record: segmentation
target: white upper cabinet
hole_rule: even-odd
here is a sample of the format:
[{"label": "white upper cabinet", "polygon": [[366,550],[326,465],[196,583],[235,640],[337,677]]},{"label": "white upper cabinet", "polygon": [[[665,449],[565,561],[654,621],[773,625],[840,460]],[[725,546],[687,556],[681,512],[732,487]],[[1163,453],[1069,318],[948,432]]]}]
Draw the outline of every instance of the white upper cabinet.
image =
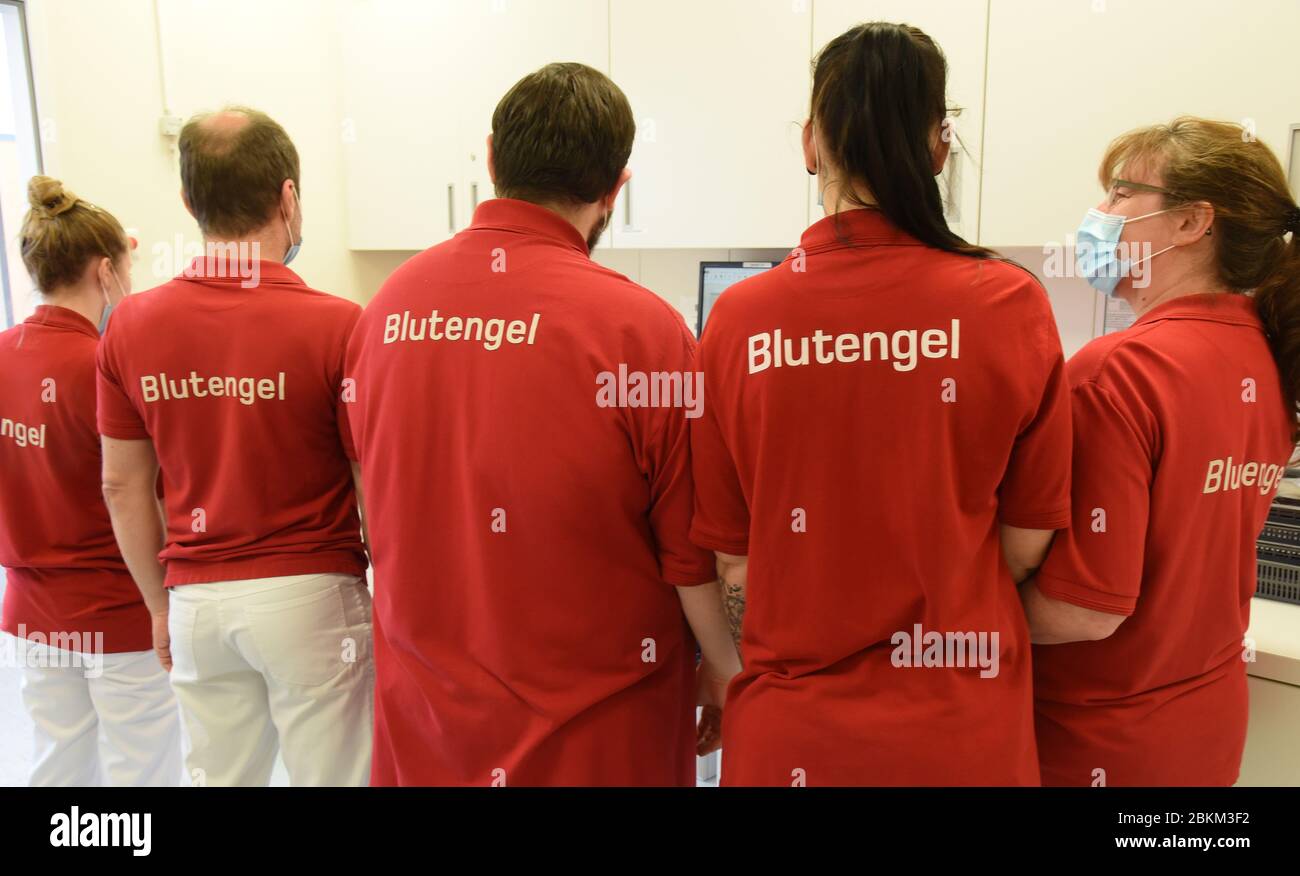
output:
[{"label": "white upper cabinet", "polygon": [[[868,21],[887,21],[915,26],[928,34],[944,52],[948,63],[948,108],[961,111],[954,116],[956,136],[952,142],[949,164],[939,182],[945,201],[949,227],[973,243],[978,233],[981,161],[979,154],[982,133],[987,15],[987,4],[981,0],[814,0],[815,13],[813,51],[818,53],[829,42],[853,26]],[[817,189],[814,183],[811,193],[811,214],[814,221],[824,214],[816,203]]]},{"label": "white upper cabinet", "polygon": [[1295,0],[1254,0],[1245,8],[1215,0],[1091,0],[1044,4],[1039,0],[991,0],[981,242],[993,246],[1062,244],[1086,212],[1103,198],[1097,172],[1108,142],[1124,131],[1190,114],[1245,124],[1285,160],[1290,124],[1300,123],[1300,101],[1293,69],[1300,32],[1300,3]]},{"label": "white upper cabinet", "polygon": [[800,125],[808,116],[812,3],[791,0],[610,0],[611,75],[629,97],[639,128],[630,166],[634,177],[619,202],[614,221],[614,244],[621,248],[795,247],[808,222],[808,180],[800,146]]},{"label": "white upper cabinet", "polygon": [[352,249],[421,250],[468,226],[476,202],[493,197],[484,148],[496,103],[519,78],[551,61],[578,61],[608,72],[608,0],[344,0],[342,7],[343,94],[342,102],[349,243]]}]

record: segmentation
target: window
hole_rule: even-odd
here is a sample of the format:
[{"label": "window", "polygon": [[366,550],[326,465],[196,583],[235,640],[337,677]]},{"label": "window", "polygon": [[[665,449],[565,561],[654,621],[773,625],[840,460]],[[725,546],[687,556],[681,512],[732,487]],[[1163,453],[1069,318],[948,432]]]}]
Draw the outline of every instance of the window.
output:
[{"label": "window", "polygon": [[41,157],[23,3],[18,0],[0,0],[0,241],[0,283],[3,287],[3,328],[10,327],[26,318],[36,306],[35,291],[22,263],[18,243],[18,236],[27,208],[27,181],[41,170]]}]

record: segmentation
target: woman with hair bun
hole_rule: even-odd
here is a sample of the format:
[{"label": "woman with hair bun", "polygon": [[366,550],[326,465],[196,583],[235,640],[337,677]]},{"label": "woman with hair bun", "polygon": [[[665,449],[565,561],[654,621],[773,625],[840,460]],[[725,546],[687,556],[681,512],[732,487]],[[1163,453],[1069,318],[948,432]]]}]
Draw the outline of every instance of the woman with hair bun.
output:
[{"label": "woman with hair bun", "polygon": [[15,638],[7,643],[23,669],[22,696],[35,730],[35,754],[29,783],[36,786],[177,785],[181,776],[178,712],[167,677],[152,647],[151,618],[119,552],[100,490],[100,448],[96,420],[96,348],[113,307],[130,291],[130,245],[115,217],[66,190],[58,180],[38,175],[29,182],[30,208],[20,234],[21,255],[43,301],[30,318],[0,336],[0,513],[0,564],[6,569],[1,629]]},{"label": "woman with hair bun", "polygon": [[1074,433],[1073,526],[1059,537],[1036,578],[1021,590],[1034,641],[1036,724],[1043,781],[1055,785],[1232,785],[1239,776],[1248,719],[1245,635],[1256,582],[1256,541],[1295,443],[1300,392],[1300,214],[1276,155],[1236,124],[1185,117],[1122,135],[1108,149],[1098,173],[1106,196],[1086,217],[1076,238],[1081,272],[1096,289],[1130,303],[1138,319],[1129,329],[1094,340],[1069,361]]}]

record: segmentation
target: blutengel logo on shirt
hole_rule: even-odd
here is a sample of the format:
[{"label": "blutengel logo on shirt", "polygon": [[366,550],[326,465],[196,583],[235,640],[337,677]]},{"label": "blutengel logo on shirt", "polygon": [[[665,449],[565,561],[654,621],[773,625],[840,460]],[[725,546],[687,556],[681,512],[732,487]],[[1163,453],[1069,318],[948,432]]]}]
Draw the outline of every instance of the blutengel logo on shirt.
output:
[{"label": "blutengel logo on shirt", "polygon": [[20,423],[8,418],[2,418],[0,422],[0,437],[9,437],[20,447],[30,446],[40,448],[46,448],[46,425],[42,424],[38,426]]},{"label": "blutengel logo on shirt", "polygon": [[1267,495],[1276,489],[1285,473],[1285,466],[1260,462],[1235,463],[1230,455],[1225,459],[1214,459],[1209,462],[1203,489],[1204,494],[1233,491],[1246,487],[1256,487],[1261,495]]},{"label": "blutengel logo on shirt", "polygon": [[960,358],[960,320],[953,318],[949,331],[935,328],[922,331],[914,329],[897,331],[890,333],[875,331],[829,334],[819,329],[812,334],[794,338],[784,338],[781,328],[748,337],[748,373],[752,374],[774,368],[880,361],[890,361],[895,371],[904,372],[915,370],[920,359]]},{"label": "blutengel logo on shirt", "polygon": [[435,308],[428,317],[413,317],[410,311],[388,314],[385,319],[383,341],[385,345],[401,341],[472,341],[481,343],[486,350],[495,351],[505,343],[513,345],[534,345],[540,320],[540,313],[533,313],[529,322],[519,319],[508,321],[502,318],[487,318],[475,316],[442,316]]},{"label": "blutengel logo on shirt", "polygon": [[191,371],[190,376],[177,379],[171,378],[164,372],[157,375],[141,375],[140,380],[142,399],[144,403],[213,397],[225,397],[238,400],[242,405],[251,406],[258,400],[272,400],[284,401],[286,397],[286,374],[282,371],[278,373],[276,378],[201,376],[195,371]]}]

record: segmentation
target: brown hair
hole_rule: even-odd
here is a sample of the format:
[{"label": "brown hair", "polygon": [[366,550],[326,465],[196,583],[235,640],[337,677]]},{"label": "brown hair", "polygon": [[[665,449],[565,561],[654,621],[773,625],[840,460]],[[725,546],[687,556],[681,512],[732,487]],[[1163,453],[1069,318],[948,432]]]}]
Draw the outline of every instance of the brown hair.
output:
[{"label": "brown hair", "polygon": [[1300,408],[1300,214],[1276,154],[1238,124],[1181,116],[1168,125],[1157,125],[1132,131],[1111,142],[1098,172],[1102,183],[1107,190],[1127,165],[1150,163],[1148,168],[1161,174],[1163,187],[1173,194],[1164,196],[1165,207],[1206,201],[1213,206],[1214,263],[1218,282],[1237,293],[1253,292],[1279,371],[1288,409],[1293,417]]},{"label": "brown hair", "polygon": [[58,179],[38,175],[31,178],[28,185],[29,208],[20,231],[20,249],[23,262],[38,289],[47,294],[57,289],[78,283],[90,261],[104,256],[114,261],[128,251],[128,239],[118,220],[109,213],[69,192]]},{"label": "brown hair", "polygon": [[292,180],[300,194],[300,168],[297,150],[285,130],[265,113],[245,107],[228,107],[219,113],[196,115],[185,124],[179,139],[180,169],[183,191],[203,233],[210,236],[237,237],[260,228],[272,219],[278,207],[284,180]]},{"label": "brown hair", "polygon": [[613,190],[631,154],[636,128],[630,104],[618,86],[601,72],[579,63],[554,63],[524,77],[509,90],[496,107],[492,121],[496,195],[539,203],[583,204],[597,201]]},{"label": "brown hair", "polygon": [[987,258],[1000,257],[989,249],[968,243],[948,227],[939,188],[933,169],[932,137],[936,127],[945,120],[947,63],[941,49],[926,33],[910,25],[870,22],[853,27],[826,45],[815,59],[811,113],[823,150],[848,180],[866,184],[877,203],[870,205],[848,184],[843,195],[852,205],[877,207],[892,224],[923,243],[945,251]]}]

